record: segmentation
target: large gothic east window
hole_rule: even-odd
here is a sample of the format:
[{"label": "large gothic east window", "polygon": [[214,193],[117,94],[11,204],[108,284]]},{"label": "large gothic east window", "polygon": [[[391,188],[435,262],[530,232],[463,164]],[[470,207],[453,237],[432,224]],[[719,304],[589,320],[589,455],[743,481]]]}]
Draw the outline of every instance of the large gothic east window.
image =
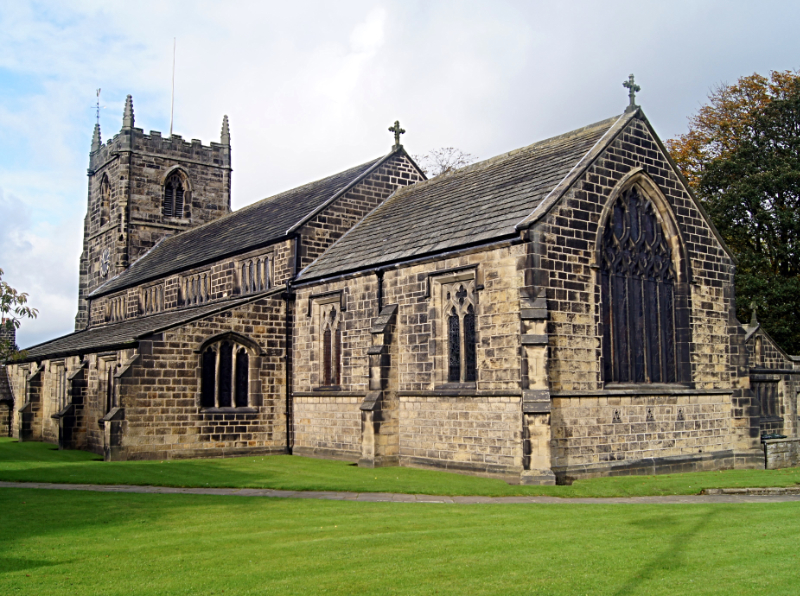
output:
[{"label": "large gothic east window", "polygon": [[676,345],[676,271],[671,251],[653,204],[634,186],[619,196],[614,203],[602,238],[600,266],[601,272],[604,372],[605,382],[638,383],[673,383],[678,381],[678,357]]}]

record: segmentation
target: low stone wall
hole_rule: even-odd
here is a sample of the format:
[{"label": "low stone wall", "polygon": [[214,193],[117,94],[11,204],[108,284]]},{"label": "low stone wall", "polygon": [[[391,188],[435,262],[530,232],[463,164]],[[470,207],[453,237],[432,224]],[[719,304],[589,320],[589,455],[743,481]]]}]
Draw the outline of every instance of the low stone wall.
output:
[{"label": "low stone wall", "polygon": [[767,469],[778,469],[782,468],[795,467],[800,465],[800,438],[788,438],[786,439],[780,439],[768,440],[764,442],[765,464]]},{"label": "low stone wall", "polygon": [[361,455],[361,414],[360,407],[363,397],[355,396],[343,396],[322,395],[313,397],[303,396],[294,396],[294,442],[293,453],[299,455],[331,457],[356,461]]},{"label": "low stone wall", "polygon": [[506,476],[518,476],[522,469],[522,428],[521,405],[519,397],[448,397],[400,396],[399,426],[400,460],[401,465],[432,467],[483,474]]}]

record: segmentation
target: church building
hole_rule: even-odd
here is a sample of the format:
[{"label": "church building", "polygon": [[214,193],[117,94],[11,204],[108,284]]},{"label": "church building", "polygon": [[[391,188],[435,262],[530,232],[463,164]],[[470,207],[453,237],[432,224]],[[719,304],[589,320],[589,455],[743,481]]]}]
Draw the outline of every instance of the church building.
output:
[{"label": "church building", "polygon": [[231,211],[231,136],[225,116],[220,141],[208,145],[135,127],[132,99],[127,97],[121,131],[105,144],[96,126],[91,150],[76,332],[30,348],[23,361],[9,365],[8,432],[23,441],[45,441],[104,454],[106,461],[287,453],[349,460],[361,466],[418,466],[492,476],[528,484],[564,483],[593,476],[798,465],[798,360],[784,353],[753,319],[746,327],[735,318],[735,261],[635,100],[633,80],[629,81],[630,104],[622,114],[428,180],[400,142],[401,127],[396,121],[391,151],[355,167]]}]

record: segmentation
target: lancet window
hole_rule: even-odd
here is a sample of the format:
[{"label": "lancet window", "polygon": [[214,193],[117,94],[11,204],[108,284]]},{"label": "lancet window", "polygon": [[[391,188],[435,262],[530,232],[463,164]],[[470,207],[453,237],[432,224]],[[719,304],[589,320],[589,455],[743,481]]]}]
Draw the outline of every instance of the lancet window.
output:
[{"label": "lancet window", "polygon": [[653,204],[636,186],[619,195],[612,207],[602,240],[600,260],[602,308],[604,372],[606,382],[640,383],[672,383],[678,380],[677,368],[675,304],[676,270],[671,250]]},{"label": "lancet window", "polygon": [[241,294],[248,294],[268,290],[271,284],[270,275],[270,262],[269,258],[264,256],[244,260],[239,265],[239,285]]},{"label": "lancet window", "polygon": [[107,175],[104,174],[100,186],[100,197],[99,212],[100,224],[101,226],[109,222],[110,214],[111,189]]},{"label": "lancet window", "polygon": [[163,215],[167,217],[183,217],[184,209],[184,183],[181,176],[178,172],[174,172],[165,180],[163,203],[162,207]]},{"label": "lancet window", "polygon": [[477,369],[476,346],[476,310],[475,279],[443,285],[444,325],[446,332],[447,358],[447,382],[475,382]]},{"label": "lancet window", "polygon": [[337,311],[336,304],[323,305],[321,316],[321,328],[322,334],[321,341],[321,386],[338,386],[341,382],[341,313]]},{"label": "lancet window", "polygon": [[215,408],[248,407],[250,403],[249,394],[249,374],[250,356],[247,348],[230,340],[223,340],[207,346],[202,354],[201,369],[201,406],[207,408]]}]

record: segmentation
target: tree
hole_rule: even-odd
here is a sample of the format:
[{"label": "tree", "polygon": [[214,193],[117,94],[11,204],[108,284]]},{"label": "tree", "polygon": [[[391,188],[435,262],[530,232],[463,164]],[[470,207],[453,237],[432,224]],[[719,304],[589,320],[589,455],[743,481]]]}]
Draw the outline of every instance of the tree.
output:
[{"label": "tree", "polygon": [[28,299],[27,293],[21,293],[14,289],[6,282],[2,280],[3,270],[0,268],[0,364],[3,364],[15,358],[24,357],[24,353],[18,352],[13,338],[23,318],[36,318],[39,311],[27,305]]},{"label": "tree", "polygon": [[718,89],[711,97],[711,106],[705,106],[693,120],[690,132],[674,142],[679,163],[724,239],[739,261],[735,280],[739,318],[746,321],[752,310],[751,305],[756,305],[762,325],[782,347],[791,353],[800,352],[800,78],[793,73],[772,73],[770,80],[755,75],[741,79],[737,85]]},{"label": "tree", "polygon": [[742,77],[734,85],[719,85],[709,94],[709,103],[699,109],[698,113],[689,118],[689,133],[667,141],[666,145],[672,157],[693,189],[697,190],[700,178],[709,164],[727,158],[751,132],[752,123],[758,114],[773,100],[785,98],[793,91],[799,73],[790,71],[771,71],[769,78],[758,74]]},{"label": "tree", "polygon": [[475,162],[476,158],[471,155],[453,147],[446,147],[438,149],[434,149],[423,155],[412,156],[415,161],[425,173],[430,178],[449,173],[463,167],[471,164]]}]

